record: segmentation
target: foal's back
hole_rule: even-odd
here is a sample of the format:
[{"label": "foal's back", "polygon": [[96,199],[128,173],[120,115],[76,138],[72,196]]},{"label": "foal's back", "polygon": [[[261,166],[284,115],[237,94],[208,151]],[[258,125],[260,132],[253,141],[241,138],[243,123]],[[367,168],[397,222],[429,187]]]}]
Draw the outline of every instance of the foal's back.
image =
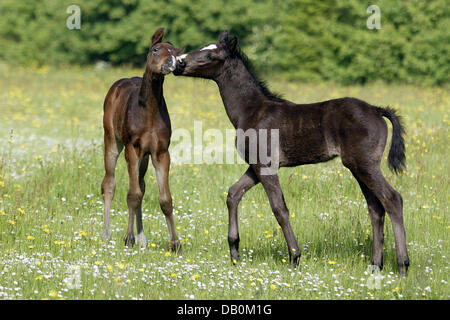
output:
[{"label": "foal's back", "polygon": [[[279,128],[280,132],[281,166],[292,166],[325,162],[337,156],[351,156],[350,152],[361,151],[361,153],[370,149],[372,154],[375,153],[378,162],[381,158],[385,146],[387,134],[387,126],[377,108],[359,99],[346,97],[308,104],[297,104],[287,101],[281,103],[275,102],[264,121],[264,127]],[[357,150],[363,145],[365,150]]]}]

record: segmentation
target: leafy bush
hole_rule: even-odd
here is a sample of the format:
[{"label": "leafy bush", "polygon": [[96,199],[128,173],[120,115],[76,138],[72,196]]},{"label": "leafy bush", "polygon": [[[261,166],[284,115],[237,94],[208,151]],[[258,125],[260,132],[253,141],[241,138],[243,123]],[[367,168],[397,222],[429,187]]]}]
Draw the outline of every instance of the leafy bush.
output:
[{"label": "leafy bush", "polygon": [[[78,0],[75,4],[81,8],[81,30],[69,30],[66,26],[66,20],[70,15],[65,9],[74,2],[63,0],[2,0],[0,4],[0,58],[10,63],[29,64],[87,64],[102,60],[115,64],[129,64],[142,65],[145,59],[150,37],[155,29],[163,25],[166,29],[166,38],[177,46],[183,46],[189,51],[216,40],[219,33],[226,29],[238,36],[245,51],[258,69],[269,72],[280,73],[290,78],[305,81],[331,80],[342,83],[361,83],[378,80],[390,82],[420,83],[428,85],[441,85],[449,82],[450,11],[445,0],[379,1],[368,2],[357,0],[340,1],[334,0],[317,1],[309,0],[264,1],[258,0],[199,0],[192,2],[181,0]],[[366,22],[370,15],[366,10],[370,4],[378,5],[381,11],[381,29],[367,29]]]}]

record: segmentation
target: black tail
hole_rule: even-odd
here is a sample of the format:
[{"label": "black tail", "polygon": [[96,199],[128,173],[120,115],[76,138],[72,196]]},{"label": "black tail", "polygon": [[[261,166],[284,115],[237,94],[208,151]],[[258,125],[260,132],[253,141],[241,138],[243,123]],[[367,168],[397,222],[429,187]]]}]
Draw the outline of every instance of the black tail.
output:
[{"label": "black tail", "polygon": [[391,121],[393,128],[392,138],[391,145],[388,156],[388,164],[389,168],[397,174],[403,172],[406,168],[406,164],[405,147],[403,135],[405,134],[405,130],[400,117],[395,109],[388,107],[384,108],[376,107],[377,111],[383,116],[387,118]]}]

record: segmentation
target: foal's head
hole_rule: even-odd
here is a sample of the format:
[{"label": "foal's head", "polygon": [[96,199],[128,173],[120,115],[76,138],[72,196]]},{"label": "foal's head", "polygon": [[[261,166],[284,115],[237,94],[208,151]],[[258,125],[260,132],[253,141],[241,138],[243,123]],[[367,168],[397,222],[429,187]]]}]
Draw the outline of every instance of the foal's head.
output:
[{"label": "foal's head", "polygon": [[175,70],[176,66],[176,57],[183,52],[184,48],[176,48],[169,42],[162,42],[164,34],[164,28],[159,28],[152,37],[147,58],[147,63],[146,67],[153,73],[166,75]]},{"label": "foal's head", "polygon": [[201,48],[198,50],[177,57],[177,65],[174,74],[179,75],[198,77],[210,79],[213,79],[220,74],[227,58],[234,57],[237,52],[237,45],[238,41],[236,36],[230,38],[228,32],[224,31],[219,37],[218,42],[210,44]]}]

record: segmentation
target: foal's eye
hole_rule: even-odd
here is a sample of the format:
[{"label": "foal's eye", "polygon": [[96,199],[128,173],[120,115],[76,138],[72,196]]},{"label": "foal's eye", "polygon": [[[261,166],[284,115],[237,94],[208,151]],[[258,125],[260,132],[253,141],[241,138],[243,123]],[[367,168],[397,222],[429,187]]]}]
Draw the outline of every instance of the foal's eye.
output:
[{"label": "foal's eye", "polygon": [[156,52],[161,48],[157,47],[156,48],[152,48],[154,49],[151,51]]},{"label": "foal's eye", "polygon": [[214,59],[214,58],[210,53],[209,55],[208,53],[207,58],[209,61],[213,61]]}]

